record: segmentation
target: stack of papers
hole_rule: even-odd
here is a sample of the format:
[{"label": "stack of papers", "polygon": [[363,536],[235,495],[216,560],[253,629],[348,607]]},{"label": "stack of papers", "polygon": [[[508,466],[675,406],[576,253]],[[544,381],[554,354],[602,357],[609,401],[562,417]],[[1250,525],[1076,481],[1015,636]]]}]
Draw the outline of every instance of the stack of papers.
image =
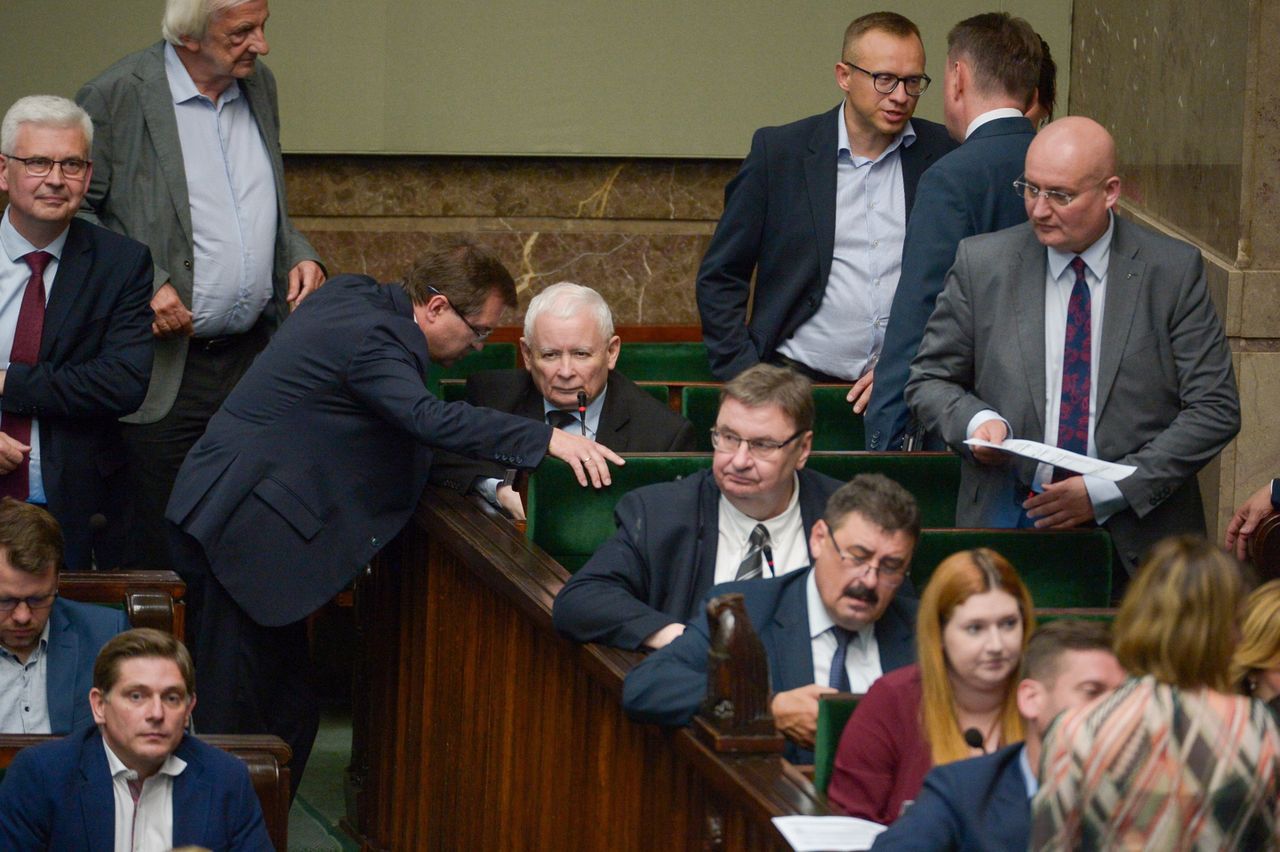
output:
[{"label": "stack of papers", "polygon": [[875,839],[887,827],[864,819],[840,816],[784,816],[772,818],[774,825],[796,852],[853,852],[870,849]]}]

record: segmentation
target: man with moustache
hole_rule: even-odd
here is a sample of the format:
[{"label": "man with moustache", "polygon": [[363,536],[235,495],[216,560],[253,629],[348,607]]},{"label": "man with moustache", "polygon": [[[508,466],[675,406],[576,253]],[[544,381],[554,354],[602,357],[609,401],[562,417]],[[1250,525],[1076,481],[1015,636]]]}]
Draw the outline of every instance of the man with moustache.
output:
[{"label": "man with moustache", "polygon": [[955,145],[941,125],[911,117],[930,80],[925,73],[925,53],[917,26],[899,13],[877,12],[857,17],[846,30],[834,77],[845,97],[835,109],[787,125],[757,130],[740,171],[726,187],[724,211],[701,265],[695,287],[712,373],[724,382],[759,361],[790,365],[816,382],[857,382],[849,395],[859,412],[865,404],[901,266],[904,235],[921,174]]},{"label": "man with moustache", "polygon": [[[789,739],[785,755],[793,763],[811,763],[820,694],[838,691],[864,693],[880,675],[916,661],[915,620],[918,601],[895,595],[906,576],[920,530],[918,509],[913,496],[899,485],[880,474],[860,474],[833,494],[808,539],[812,568],[757,582],[736,582],[715,586],[706,598],[734,592],[743,594],[746,610],[767,654],[773,694],[771,709],[777,730]],[[704,601],[703,611],[680,636],[630,671],[624,684],[623,707],[633,720],[673,726],[689,724],[706,693],[710,639]]]},{"label": "man with moustache", "polygon": [[661,648],[683,632],[685,623],[698,615],[700,602],[712,585],[738,579],[779,576],[809,564],[806,542],[830,495],[841,485],[836,479],[804,469],[811,448],[814,407],[810,381],[790,369],[761,364],[749,368],[724,387],[714,432],[712,467],[679,480],[635,489],[620,500],[615,509],[616,532],[564,586],[553,604],[553,620],[558,630],[575,641],[600,643],[629,650]]},{"label": "man with moustache", "polygon": [[[693,426],[614,369],[623,343],[615,333],[610,308],[598,291],[573,283],[561,282],[548,287],[532,299],[525,314],[520,348],[526,369],[488,370],[470,374],[465,385],[467,403],[527,417],[589,437],[617,452],[683,452],[697,450]],[[472,489],[517,518],[524,519],[524,509],[512,486],[505,484],[503,467],[442,452],[432,465],[431,481],[465,493]]]},{"label": "man with moustache", "polygon": [[[1062,529],[1100,525],[1108,530],[1119,556],[1113,588],[1119,594],[1144,551],[1157,540],[1178,533],[1205,535],[1204,514],[1195,474],[1236,435],[1241,419],[1229,347],[1207,289],[1201,254],[1195,247],[1115,215],[1120,189],[1114,141],[1103,127],[1087,118],[1070,115],[1042,129],[1028,149],[1024,178],[1015,183],[1031,222],[962,241],[912,367],[905,397],[917,418],[963,456],[957,526]],[[971,437],[998,444],[1008,437],[1028,438],[1099,459],[1137,467],[1134,473],[1116,482],[1010,456],[997,449],[964,445]]]},{"label": "man with moustache", "polygon": [[267,0],[165,0],[162,27],[164,40],[120,60],[82,88],[75,98],[91,115],[95,127],[94,168],[81,215],[148,245],[154,261],[151,332],[155,343],[155,366],[144,402],[124,423],[128,491],[136,503],[128,534],[133,549],[129,562],[143,568],[170,568],[163,514],[180,464],[217,409],[285,316],[326,279],[315,250],[291,223],[286,206],[276,84],[270,70],[257,59],[269,51],[264,29],[269,13]]}]

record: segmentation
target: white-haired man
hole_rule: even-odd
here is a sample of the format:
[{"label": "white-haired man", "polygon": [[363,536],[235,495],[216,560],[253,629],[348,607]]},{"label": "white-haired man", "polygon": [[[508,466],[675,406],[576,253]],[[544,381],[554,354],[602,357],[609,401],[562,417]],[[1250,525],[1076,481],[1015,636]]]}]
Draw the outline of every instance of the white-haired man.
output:
[{"label": "white-haired man", "polygon": [[155,339],[155,370],[143,405],[124,427],[130,490],[139,500],[130,539],[138,546],[132,561],[147,568],[169,566],[163,514],[179,465],[209,420],[288,311],[323,282],[325,274],[311,245],[292,225],[286,211],[275,80],[258,58],[269,51],[264,29],[268,14],[268,0],[165,0],[161,42],[125,57],[82,88],[75,99],[89,112],[98,131],[94,152],[95,167],[82,214],[149,245],[155,261],[152,332]]},{"label": "white-haired man", "polygon": [[[696,450],[694,427],[614,369],[622,346],[608,305],[598,292],[578,284],[563,282],[550,286],[533,298],[525,314],[523,336],[519,342],[526,369],[483,371],[467,378],[467,402],[545,422],[591,438],[617,452],[675,452]],[[441,453],[433,467],[432,481],[463,492],[474,489],[518,517],[524,517],[519,498],[509,486],[502,484],[504,469],[493,463],[476,462]]]}]

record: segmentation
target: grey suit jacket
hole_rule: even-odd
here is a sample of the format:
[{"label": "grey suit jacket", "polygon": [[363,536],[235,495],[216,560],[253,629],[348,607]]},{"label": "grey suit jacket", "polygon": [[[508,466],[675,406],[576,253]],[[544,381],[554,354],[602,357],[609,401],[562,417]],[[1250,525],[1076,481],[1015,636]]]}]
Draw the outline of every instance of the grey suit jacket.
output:
[{"label": "grey suit jacket", "polygon": [[[80,215],[150,246],[155,266],[154,288],[171,282],[186,306],[192,306],[194,248],[189,196],[172,97],[165,71],[163,41],[119,60],[77,93],[76,100],[91,116],[94,124],[93,175]],[[301,260],[320,260],[309,243],[293,226],[286,210],[276,86],[270,70],[260,60],[255,74],[239,82],[266,143],[275,179],[278,215],[273,277],[275,294],[263,314],[275,326],[288,315],[287,278],[289,270]],[[149,424],[162,418],[171,408],[181,380],[188,344],[186,337],[156,340],[155,361],[148,393],[142,407],[125,421]]]},{"label": "grey suit jacket", "polygon": [[[1126,567],[1132,572],[1145,549],[1163,536],[1181,532],[1204,533],[1203,510],[1195,474],[1239,432],[1239,404],[1230,354],[1221,323],[1209,297],[1200,252],[1192,246],[1116,216],[1111,248],[1096,395],[1095,441],[1099,458],[1137,466],[1136,472],[1118,484],[1128,506],[1105,523]],[[963,446],[968,421],[980,410],[992,408],[1010,422],[1014,436],[1043,441],[1046,397],[1044,326],[1046,253],[1029,223],[962,241],[912,367],[905,396],[915,415],[965,457],[957,509],[957,526],[982,526],[998,513],[999,503],[1025,494],[1034,475],[1034,462],[1017,463],[1004,467],[979,465]]]}]

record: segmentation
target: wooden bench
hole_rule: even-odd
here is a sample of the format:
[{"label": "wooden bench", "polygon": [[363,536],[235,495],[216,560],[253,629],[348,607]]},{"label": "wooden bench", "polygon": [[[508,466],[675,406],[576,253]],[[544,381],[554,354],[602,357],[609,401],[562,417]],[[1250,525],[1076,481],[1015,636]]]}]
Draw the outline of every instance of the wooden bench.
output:
[{"label": "wooden bench", "polygon": [[173,571],[143,570],[108,572],[76,572],[64,571],[59,574],[59,595],[75,601],[124,608],[131,627],[151,627],[183,640],[185,625],[185,584]]}]

